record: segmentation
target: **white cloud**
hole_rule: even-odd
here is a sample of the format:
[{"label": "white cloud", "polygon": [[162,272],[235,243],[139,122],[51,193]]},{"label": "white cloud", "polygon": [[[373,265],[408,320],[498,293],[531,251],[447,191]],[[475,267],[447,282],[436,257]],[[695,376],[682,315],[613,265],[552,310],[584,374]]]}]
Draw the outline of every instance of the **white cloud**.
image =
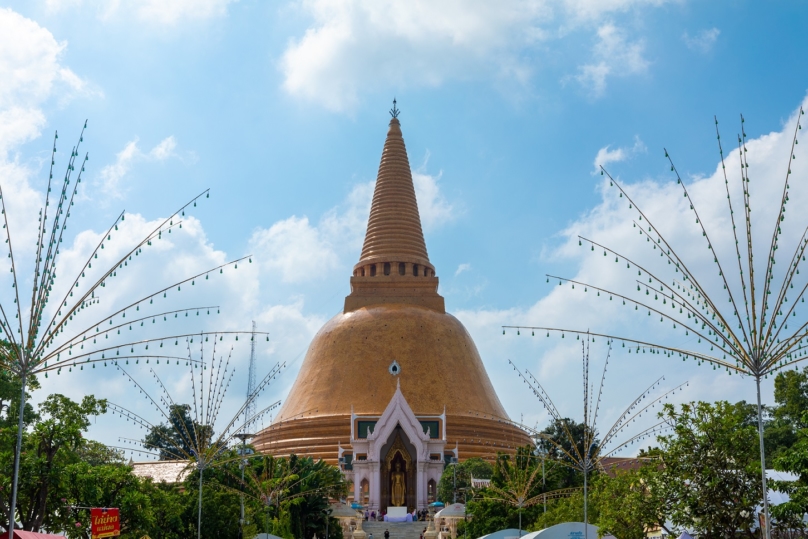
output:
[{"label": "white cloud", "polygon": [[455,272],[454,276],[456,277],[462,273],[471,269],[471,264],[467,263],[461,263]]},{"label": "white cloud", "polygon": [[164,161],[169,158],[175,156],[176,140],[172,135],[163,140],[148,152],[144,153],[139,149],[137,138],[127,143],[123,150],[116,155],[116,161],[104,167],[100,172],[101,184],[101,189],[107,198],[121,199],[125,190],[121,188],[121,181],[131,169],[134,163],[138,161]]},{"label": "white cloud", "polygon": [[175,155],[176,143],[174,136],[169,136],[156,145],[149,153],[150,157],[159,161],[163,161]]},{"label": "white cloud", "polygon": [[706,53],[712,49],[720,34],[720,30],[714,27],[709,29],[703,30],[694,36],[690,36],[688,32],[684,32],[682,39],[688,48],[697,52]]},{"label": "white cloud", "polygon": [[0,156],[6,156],[9,150],[21,144],[38,137],[42,128],[46,123],[45,117],[41,110],[34,108],[24,108],[15,106],[0,111]]},{"label": "white cloud", "polygon": [[606,88],[608,77],[621,77],[645,72],[650,64],[643,56],[645,46],[643,40],[638,40],[631,42],[627,39],[624,32],[612,24],[604,24],[597,30],[597,42],[593,49],[594,62],[579,66],[579,73],[574,78],[595,98],[602,96]]},{"label": "white cloud", "polygon": [[8,152],[18,145],[37,137],[45,124],[45,116],[40,108],[57,94],[63,100],[79,94],[87,95],[99,92],[90,89],[90,85],[60,62],[67,44],[58,42],[50,32],[33,21],[8,8],[0,8],[0,78],[3,82],[0,86],[0,159],[4,159]]},{"label": "white cloud", "polygon": [[282,281],[288,283],[299,283],[311,280],[322,279],[329,275],[329,270],[340,266],[341,257],[348,252],[357,253],[364,234],[374,183],[355,185],[342,208],[334,208],[328,211],[315,226],[305,216],[301,217],[293,216],[275,223],[267,229],[262,228],[255,231],[250,240],[250,248],[263,268],[279,274]]},{"label": "white cloud", "polygon": [[60,64],[60,59],[66,47],[66,42],[59,43],[48,30],[8,8],[0,8],[0,79],[3,83],[0,87],[0,110],[13,106],[22,107],[36,107],[51,96],[55,86],[63,84],[61,89],[74,90],[81,90],[84,83],[69,69]]},{"label": "white cloud", "polygon": [[294,97],[315,102],[333,111],[351,111],[357,106],[361,93],[390,88],[436,86],[450,80],[506,79],[522,86],[529,81],[541,59],[539,55],[525,52],[564,34],[556,28],[587,26],[607,15],[647,5],[660,5],[662,0],[606,0],[602,1],[562,0],[504,0],[496,3],[484,0],[431,2],[427,0],[416,0],[404,3],[393,0],[301,0],[295,5],[313,20],[303,35],[289,44],[279,64],[284,76],[283,88]]},{"label": "white cloud", "polygon": [[158,22],[162,24],[175,24],[182,20],[191,19],[208,19],[225,15],[229,4],[236,0],[139,0],[131,4],[141,19],[152,22]]},{"label": "white cloud", "polygon": [[657,7],[669,2],[666,0],[563,0],[564,8],[569,17],[578,21],[598,21],[608,14],[624,12],[629,10],[648,6]]},{"label": "white cloud", "polygon": [[102,20],[117,17],[125,17],[131,14],[143,22],[165,25],[175,25],[183,21],[194,20],[205,20],[225,16],[229,5],[238,0],[45,0],[46,10],[51,13],[58,13],[68,9],[73,9],[86,5],[94,7]]},{"label": "white cloud", "polygon": [[283,282],[295,283],[326,275],[328,271],[338,266],[338,257],[329,241],[318,228],[311,226],[307,217],[300,218],[293,216],[274,224],[268,229],[257,231],[251,239],[257,257],[266,268],[279,271]]},{"label": "white cloud", "polygon": [[411,171],[422,225],[425,231],[431,231],[455,219],[458,213],[454,205],[448,202],[445,197],[440,191],[438,183],[443,173],[432,175],[425,173],[424,168],[426,164],[426,159],[424,166],[417,170]]},{"label": "white cloud", "polygon": [[[577,269],[561,275],[589,285],[561,286],[551,278],[546,295],[532,304],[503,310],[487,309],[470,310],[457,313],[475,339],[500,396],[512,415],[524,410],[526,400],[533,397],[526,391],[505,391],[518,382],[511,370],[503,369],[508,358],[533,371],[548,388],[561,409],[580,414],[580,342],[571,334],[547,338],[545,333],[522,330],[518,338],[513,330],[503,337],[500,325],[527,325],[590,330],[705,351],[693,335],[689,336],[654,317],[604,293],[597,294],[590,286],[598,286],[653,305],[659,305],[637,289],[637,279],[644,283],[649,270],[667,282],[679,277],[633,224],[632,219],[644,226],[648,219],[638,220],[637,207],[641,207],[702,285],[717,294],[724,310],[723,285],[700,228],[672,173],[661,178],[622,184],[637,206],[632,207],[606,179],[601,183],[602,201],[562,232],[563,243],[543,262],[573,264]],[[752,380],[660,355],[630,354],[618,344],[614,351],[607,390],[616,405],[637,394],[659,376],[667,373],[670,386],[690,379],[690,389],[676,400],[754,400]],[[755,261],[765,261],[782,195],[784,168],[787,164],[796,120],[796,113],[785,122],[782,130],[759,136],[746,142],[753,210],[753,242],[756,247]],[[727,274],[733,294],[740,298],[734,242],[727,204],[723,170],[720,161],[708,175],[683,178],[715,251]],[[806,216],[798,210],[808,204],[808,184],[791,181],[786,217],[778,242],[783,251],[776,261],[790,257],[798,244]],[[725,162],[742,247],[744,243],[741,188],[738,148],[728,152]],[[635,263],[629,268],[601,249],[577,244],[579,235],[593,240],[644,266],[643,277],[638,277]],[[808,159],[799,153],[791,165],[792,178],[808,177]],[[607,351],[601,339],[595,355],[601,362]],[[684,158],[672,155],[679,167],[685,166]],[[768,379],[765,393],[770,399],[772,379]],[[731,309],[724,313],[733,318]],[[534,414],[536,421],[545,417]]]},{"label": "white cloud", "polygon": [[636,154],[646,151],[646,147],[639,137],[635,137],[635,144],[631,147],[619,147],[611,150],[611,144],[599,149],[593,163],[594,167],[592,175],[600,173],[600,167],[607,168],[610,163],[621,162],[631,158]]}]

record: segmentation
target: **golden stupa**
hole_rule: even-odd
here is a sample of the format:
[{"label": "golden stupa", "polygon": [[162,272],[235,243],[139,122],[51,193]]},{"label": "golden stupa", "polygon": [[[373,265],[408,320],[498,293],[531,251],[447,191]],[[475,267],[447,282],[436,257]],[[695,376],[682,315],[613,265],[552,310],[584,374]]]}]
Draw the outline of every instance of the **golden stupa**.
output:
[{"label": "golden stupa", "polygon": [[350,450],[353,416],[380,416],[398,388],[416,415],[444,416],[446,447],[461,459],[493,456],[499,451],[509,451],[530,441],[521,430],[490,417],[508,418],[487,375],[474,341],[459,320],[445,311],[444,300],[438,293],[438,278],[427,254],[409,163],[399,121],[395,115],[389,125],[377,178],[363,250],[350,278],[351,292],[345,299],[344,310],[325,324],[312,341],[295,382],[272,426],[261,432],[252,442],[259,451],[276,455],[308,455],[335,463],[342,452]]}]

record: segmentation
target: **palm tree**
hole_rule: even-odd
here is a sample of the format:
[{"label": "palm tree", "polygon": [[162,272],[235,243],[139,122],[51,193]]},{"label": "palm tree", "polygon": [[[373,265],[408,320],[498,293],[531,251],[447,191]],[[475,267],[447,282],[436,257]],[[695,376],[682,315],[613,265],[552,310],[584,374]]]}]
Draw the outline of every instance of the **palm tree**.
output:
[{"label": "palm tree", "polygon": [[242,466],[243,478],[230,470],[225,471],[239,484],[238,489],[221,484],[223,489],[248,496],[266,507],[267,515],[265,526],[267,534],[271,533],[269,511],[274,505],[277,509],[279,521],[282,510],[291,511],[298,509],[303,513],[318,518],[325,514],[329,499],[340,499],[348,493],[348,486],[339,469],[321,460],[315,461],[310,457],[299,457],[292,455],[288,458],[278,458],[266,455],[260,455],[244,460]]},{"label": "palm tree", "polygon": [[497,471],[502,477],[502,487],[498,486],[492,481],[483,491],[479,499],[502,502],[518,509],[519,527],[519,538],[522,534],[522,509],[530,507],[549,500],[567,497],[579,491],[579,488],[569,488],[559,489],[547,492],[535,492],[542,489],[541,482],[541,467],[537,465],[538,457],[528,454],[517,452],[513,461],[506,455],[500,455],[496,462]]}]

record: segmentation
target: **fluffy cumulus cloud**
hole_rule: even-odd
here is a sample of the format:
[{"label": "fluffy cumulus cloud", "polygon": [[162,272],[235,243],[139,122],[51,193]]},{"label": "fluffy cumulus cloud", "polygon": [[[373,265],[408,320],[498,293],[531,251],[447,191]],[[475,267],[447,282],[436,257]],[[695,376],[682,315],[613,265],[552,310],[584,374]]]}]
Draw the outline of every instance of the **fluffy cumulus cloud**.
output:
[{"label": "fluffy cumulus cloud", "polygon": [[[699,214],[699,224],[674,175],[633,181],[617,178],[633,201],[632,206],[605,177],[599,187],[603,201],[564,229],[561,244],[545,258],[544,263],[562,262],[578,268],[567,276],[576,281],[575,287],[550,280],[547,294],[533,304],[505,310],[469,310],[456,313],[473,334],[501,397],[512,415],[525,410],[525,400],[532,397],[528,391],[502,391],[517,382],[514,372],[503,368],[511,358],[522,368],[529,368],[546,386],[564,415],[581,414],[580,391],[581,342],[570,332],[563,337],[536,330],[509,331],[502,335],[501,325],[549,326],[625,336],[709,353],[709,345],[699,344],[698,338],[661,320],[607,292],[598,292],[593,285],[663,309],[671,307],[653,301],[654,291],[644,292],[649,270],[671,284],[681,276],[640,229],[652,221],[701,284],[711,291],[726,315],[734,319],[731,306],[725,308],[727,293],[699,225],[703,225],[736,299],[742,297],[722,163],[704,175],[682,178]],[[605,401],[615,408],[604,415],[604,422],[614,418],[619,408],[662,375],[666,375],[665,388],[689,381],[691,385],[676,399],[731,400],[754,400],[754,382],[749,379],[659,354],[630,353],[618,341],[612,351]],[[781,130],[758,136],[746,142],[753,210],[753,242],[757,262],[765,261],[776,222],[797,117],[796,113],[785,121]],[[805,225],[803,214],[793,210],[808,204],[808,187],[805,182],[791,181],[785,221],[780,224],[779,244],[783,251],[777,259],[790,257],[797,245]],[[743,209],[738,148],[730,151],[725,146],[727,175],[742,254],[745,258]],[[791,165],[792,179],[808,176],[808,160],[798,153]],[[579,235],[612,249],[633,261],[627,269],[625,260],[585,243],[579,246]],[[602,365],[607,352],[606,339],[597,339],[592,349],[592,359]],[[546,421],[546,415],[531,413],[530,421]],[[674,162],[683,167],[685,156],[673,156]],[[637,263],[643,266],[642,276],[637,275]],[[641,208],[646,218],[641,220],[636,208]],[[781,282],[782,274],[775,274],[775,282]]]},{"label": "fluffy cumulus cloud", "polygon": [[413,181],[423,228],[428,232],[456,219],[459,213],[455,205],[449,202],[441,191],[438,184],[441,174],[431,175],[420,169],[413,172]]},{"label": "fluffy cumulus cloud", "polygon": [[250,241],[251,248],[262,265],[279,276],[284,283],[299,283],[311,280],[324,278],[331,270],[340,266],[342,257],[348,251],[357,252],[361,245],[372,195],[373,183],[356,185],[343,205],[327,212],[317,223],[312,223],[307,216],[293,216],[275,223],[267,229],[260,228],[254,232]]},{"label": "fluffy cumulus cloud", "polygon": [[614,163],[621,162],[631,158],[638,153],[645,152],[647,149],[643,142],[637,137],[635,137],[634,145],[630,147],[622,147],[612,148],[610,144],[599,150],[593,162],[594,168],[592,174],[599,174],[602,167],[607,168],[609,164]]},{"label": "fluffy cumulus cloud", "polygon": [[95,10],[101,20],[119,17],[133,15],[142,22],[163,25],[174,25],[181,22],[191,20],[206,20],[226,15],[228,5],[238,0],[104,0],[100,1],[92,0],[45,0],[46,9],[52,13],[58,13],[68,9],[73,9],[85,6]]},{"label": "fluffy cumulus cloud", "polygon": [[606,24],[598,28],[596,43],[593,48],[593,62],[587,63],[579,67],[579,71],[575,78],[593,97],[600,97],[605,92],[608,78],[632,75],[642,73],[647,70],[649,63],[644,56],[644,42],[640,40],[630,41],[624,32],[613,24]]},{"label": "fluffy cumulus cloud", "polygon": [[[567,34],[573,28],[589,28],[602,17],[646,5],[660,5],[664,0],[509,0],[493,3],[484,0],[435,2],[425,0],[403,3],[392,0],[302,0],[296,5],[313,21],[305,33],[290,43],[281,60],[285,90],[293,96],[317,102],[334,111],[352,110],[360,100],[360,93],[391,87],[437,86],[448,80],[505,79],[524,84],[528,82],[540,60],[526,60],[537,47]],[[598,63],[586,68],[582,75],[602,87],[607,76],[643,70],[641,42],[628,43],[612,26],[604,26],[597,33],[614,54],[612,59],[599,58]]]},{"label": "fluffy cumulus cloud", "polygon": [[[43,195],[30,186],[29,179],[34,170],[26,163],[16,159],[14,152],[22,144],[38,137],[47,120],[44,109],[58,99],[61,103],[72,97],[98,93],[62,62],[67,43],[57,41],[50,31],[31,20],[8,8],[0,8],[0,117],[0,176],[3,180],[4,200],[8,210],[9,227],[15,231],[15,241],[23,245],[35,243],[36,231],[32,223],[43,204]],[[56,145],[64,152],[65,146]]]},{"label": "fluffy cumulus cloud", "polygon": [[37,137],[45,123],[45,116],[42,110],[43,105],[55,97],[67,98],[91,92],[90,85],[61,63],[67,43],[57,41],[50,32],[33,21],[8,8],[0,8],[0,80],[4,81],[0,87],[0,156],[5,156],[13,147]]},{"label": "fluffy cumulus cloud", "polygon": [[138,145],[139,140],[136,138],[128,143],[116,156],[115,162],[104,167],[100,172],[100,182],[101,190],[107,198],[120,199],[125,191],[121,186],[121,182],[137,161],[164,161],[177,155],[175,151],[177,142],[173,136],[169,136],[159,143],[148,152],[143,152]]}]

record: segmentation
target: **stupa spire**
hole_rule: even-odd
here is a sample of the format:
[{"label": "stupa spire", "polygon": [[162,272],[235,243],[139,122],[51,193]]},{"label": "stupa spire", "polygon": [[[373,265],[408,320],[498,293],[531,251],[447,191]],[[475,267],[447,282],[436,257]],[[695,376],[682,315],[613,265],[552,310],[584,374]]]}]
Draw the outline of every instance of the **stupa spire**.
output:
[{"label": "stupa spire", "polygon": [[415,263],[434,271],[429,261],[421,224],[411,171],[398,117],[399,113],[394,99],[394,105],[390,112],[392,117],[384,145],[372,202],[365,240],[357,268],[373,263],[385,262],[406,263]]},{"label": "stupa spire", "polygon": [[351,282],[352,293],[346,298],[345,311],[350,311],[360,307],[382,303],[398,303],[417,304],[444,312],[443,298],[437,294],[438,281],[434,266],[430,263],[424,239],[411,171],[398,117],[400,112],[394,99],[388,131],[384,145],[372,202],[366,234],[359,262],[355,265]]}]

